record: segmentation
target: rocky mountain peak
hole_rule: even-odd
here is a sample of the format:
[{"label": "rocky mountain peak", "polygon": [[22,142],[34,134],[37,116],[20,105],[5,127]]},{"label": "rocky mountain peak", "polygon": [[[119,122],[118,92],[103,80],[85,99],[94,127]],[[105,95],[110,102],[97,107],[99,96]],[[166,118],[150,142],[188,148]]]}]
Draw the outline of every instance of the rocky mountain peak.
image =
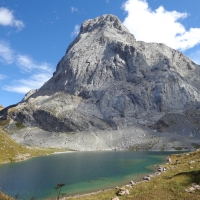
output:
[{"label": "rocky mountain peak", "polygon": [[117,30],[115,31],[123,31],[128,32],[127,28],[123,25],[121,21],[114,15],[110,14],[106,14],[106,15],[101,16],[94,19],[91,19],[87,20],[81,25],[80,34],[89,33],[89,32],[105,30],[107,28],[111,29],[113,28]]},{"label": "rocky mountain peak", "polygon": [[[92,132],[92,138],[96,138],[96,142],[102,141],[107,142],[107,135],[112,134],[113,140],[115,140],[115,134],[113,137],[113,130],[128,130],[127,134],[130,136],[136,134],[135,130],[141,125],[140,130],[145,130],[145,134],[152,131],[149,127],[158,130],[165,130],[172,125],[175,127],[172,131],[181,126],[185,130],[190,131],[187,127],[195,128],[195,132],[199,127],[195,120],[200,118],[200,81],[199,77],[200,73],[200,66],[193,62],[182,53],[170,48],[163,44],[153,43],[147,43],[140,41],[136,41],[134,37],[115,15],[104,15],[94,19],[83,22],[79,35],[76,38],[69,46],[65,54],[58,64],[52,78],[48,81],[39,89],[28,93],[22,102],[9,108],[4,109],[0,113],[2,119],[10,118],[21,123],[25,126],[34,127],[38,127],[46,131],[52,134],[55,132],[63,133],[63,138],[67,137],[64,133],[77,133],[78,143],[81,146],[83,142],[79,137],[80,131],[87,135]],[[93,134],[93,131],[100,134],[106,130],[105,136],[98,136]],[[121,143],[117,140],[112,146]],[[123,134],[118,136],[124,141]],[[179,116],[182,120],[177,120]]]}]

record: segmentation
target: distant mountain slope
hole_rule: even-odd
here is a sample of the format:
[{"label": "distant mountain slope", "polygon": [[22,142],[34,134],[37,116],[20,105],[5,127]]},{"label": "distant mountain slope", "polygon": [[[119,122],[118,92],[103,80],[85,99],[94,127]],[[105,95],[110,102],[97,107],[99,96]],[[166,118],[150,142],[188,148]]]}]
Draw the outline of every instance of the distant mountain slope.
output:
[{"label": "distant mountain slope", "polygon": [[[78,37],[70,44],[64,56],[60,61],[51,79],[47,82],[39,89],[34,91],[30,91],[19,104],[6,108],[0,112],[0,120],[12,119],[30,128],[18,131],[25,136],[20,138],[15,129],[17,127],[11,123],[4,129],[11,133],[16,133],[11,136],[19,142],[32,145],[39,142],[40,145],[49,146],[59,146],[82,150],[124,148],[134,147],[138,143],[144,145],[149,142],[151,137],[162,137],[155,134],[156,125],[163,116],[171,116],[189,111],[192,106],[194,112],[200,108],[200,80],[199,76],[200,72],[200,66],[195,63],[178,51],[170,48],[163,44],[151,43],[147,43],[140,41],[136,41],[134,37],[120,21],[115,15],[104,15],[94,19],[88,20],[83,23]],[[175,137],[166,133],[165,137],[170,149],[175,141],[177,141],[176,145],[186,146],[190,146],[194,139],[199,142],[200,137],[199,130],[193,139],[190,137],[190,133],[198,128],[198,123],[191,122],[189,132]],[[149,137],[140,141],[136,132]],[[160,149],[162,143],[160,138],[160,143],[153,147]],[[181,129],[186,125],[183,122]],[[180,126],[175,122],[174,126]],[[25,137],[28,133],[29,139]],[[123,134],[117,136],[119,132]]]},{"label": "distant mountain slope", "polygon": [[[8,121],[7,119],[6,121],[0,122],[0,164],[6,162],[13,162],[18,161],[25,160],[32,157],[46,155],[60,150],[56,149],[51,149],[49,148],[43,149],[36,147],[32,148],[25,146],[23,146],[17,143],[6,133],[3,131],[2,126],[9,122]],[[19,126],[18,124],[17,126]]]},{"label": "distant mountain slope", "polygon": [[0,110],[4,109],[3,108],[3,107],[0,103]]}]

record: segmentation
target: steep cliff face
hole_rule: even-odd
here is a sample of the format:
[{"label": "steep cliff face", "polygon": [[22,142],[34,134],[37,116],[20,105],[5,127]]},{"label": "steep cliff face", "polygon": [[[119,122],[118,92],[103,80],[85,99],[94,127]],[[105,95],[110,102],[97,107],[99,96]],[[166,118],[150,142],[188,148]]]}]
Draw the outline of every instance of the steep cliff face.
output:
[{"label": "steep cliff face", "polygon": [[90,20],[85,21],[82,25],[79,35],[69,46],[64,57],[60,61],[57,66],[56,70],[51,79],[38,90],[29,92],[21,103],[11,108],[4,109],[0,114],[3,119],[10,118],[21,123],[26,126],[31,127],[38,127],[49,132],[56,132],[73,133],[95,131],[103,131],[122,130],[130,127],[134,128],[137,124],[154,129],[160,130],[159,120],[166,115],[186,112],[190,110],[191,106],[198,110],[200,99],[200,81],[199,76],[200,70],[200,66],[195,64],[188,58],[181,53],[162,44],[152,43],[147,43],[135,40],[134,36],[128,31],[116,16],[110,15],[103,15],[103,16]]}]

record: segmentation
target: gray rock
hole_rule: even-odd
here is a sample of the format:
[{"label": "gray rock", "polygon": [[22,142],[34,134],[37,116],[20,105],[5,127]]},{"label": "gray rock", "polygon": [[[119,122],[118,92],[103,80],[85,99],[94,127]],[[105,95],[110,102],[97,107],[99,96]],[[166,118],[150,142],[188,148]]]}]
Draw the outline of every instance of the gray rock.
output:
[{"label": "gray rock", "polygon": [[150,181],[150,177],[149,176],[145,176],[144,178],[143,176],[143,180],[145,180]]},{"label": "gray rock", "polygon": [[26,94],[25,95],[23,99],[22,98],[22,102],[25,101],[32,95],[36,92],[37,92],[37,89],[33,89],[31,90]]},{"label": "gray rock", "polygon": [[111,200],[119,200],[119,197],[112,197]]},{"label": "gray rock", "polygon": [[167,170],[166,169],[161,167],[159,167],[158,170],[159,172],[163,172]]},{"label": "gray rock", "polygon": [[[191,143],[200,141],[199,127],[200,91],[200,81],[199,77],[200,67],[178,51],[170,48],[163,44],[151,43],[136,41],[134,37],[115,15],[104,15],[97,18],[85,21],[82,25],[78,36],[69,46],[65,54],[58,64],[52,78],[48,81],[38,90],[29,92],[22,101],[18,104],[0,111],[1,121],[10,118],[23,124],[27,129],[12,131],[7,127],[7,131],[11,133],[13,138],[23,143],[34,145],[39,142],[36,135],[41,137],[41,145],[67,147],[79,150],[121,149],[134,148],[147,150],[151,149],[162,150],[165,143],[165,151],[178,147],[191,148]],[[191,131],[192,137],[187,136],[188,131],[180,132],[183,128]],[[72,140],[71,134],[75,136]]]},{"label": "gray rock", "polygon": [[130,194],[128,189],[124,188],[120,188],[117,194],[120,196],[127,195],[129,195]]}]

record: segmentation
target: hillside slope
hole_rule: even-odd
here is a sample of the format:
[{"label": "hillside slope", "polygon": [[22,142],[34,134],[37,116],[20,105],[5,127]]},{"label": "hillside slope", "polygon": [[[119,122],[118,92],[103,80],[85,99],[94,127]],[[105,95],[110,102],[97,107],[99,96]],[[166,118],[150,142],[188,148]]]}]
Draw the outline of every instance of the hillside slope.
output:
[{"label": "hillside slope", "polygon": [[11,138],[8,134],[4,132],[1,126],[4,123],[0,123],[0,164],[3,163],[13,162],[25,160],[32,157],[46,155],[56,152],[62,151],[66,151],[63,149],[44,148],[35,147],[32,147],[24,146],[20,144],[16,143],[16,141]]}]

